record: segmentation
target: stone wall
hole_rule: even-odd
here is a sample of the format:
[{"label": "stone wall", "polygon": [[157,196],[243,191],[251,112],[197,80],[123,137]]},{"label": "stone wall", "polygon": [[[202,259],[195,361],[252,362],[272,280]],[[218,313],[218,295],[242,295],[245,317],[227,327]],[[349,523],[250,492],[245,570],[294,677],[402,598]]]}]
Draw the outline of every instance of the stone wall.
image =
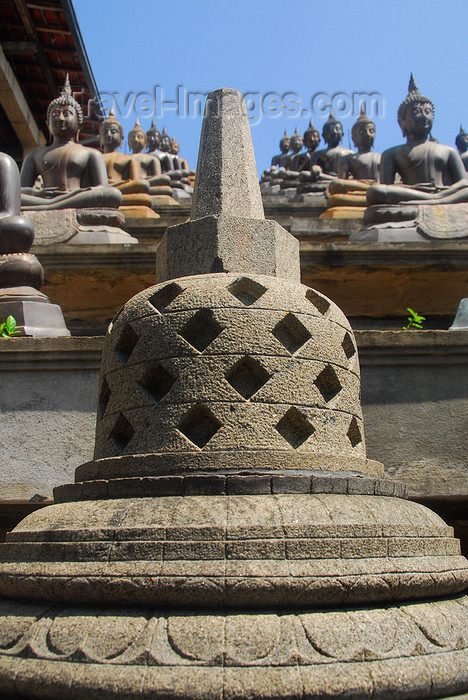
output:
[{"label": "stone wall", "polygon": [[[466,454],[468,403],[468,331],[357,331],[362,377],[362,397],[365,431],[369,457],[383,462],[388,475],[401,479],[408,485],[410,496],[422,499],[468,499],[468,464]],[[91,459],[93,450],[98,375],[103,338],[76,337],[51,339],[29,338],[0,341],[0,357],[2,433],[4,441],[0,482],[0,501],[4,503],[36,501],[50,498],[53,486],[72,481],[74,470],[80,463]]]}]

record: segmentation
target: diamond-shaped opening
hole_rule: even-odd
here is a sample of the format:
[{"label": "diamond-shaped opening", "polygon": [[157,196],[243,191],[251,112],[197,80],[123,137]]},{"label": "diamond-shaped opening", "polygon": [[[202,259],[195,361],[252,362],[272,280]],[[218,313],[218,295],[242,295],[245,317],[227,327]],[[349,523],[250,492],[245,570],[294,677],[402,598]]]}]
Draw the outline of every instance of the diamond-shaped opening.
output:
[{"label": "diamond-shaped opening", "polygon": [[351,443],[354,448],[357,445],[362,442],[362,437],[360,429],[357,421],[355,417],[353,417],[350,424],[349,428],[347,432],[347,436]]},{"label": "diamond-shaped opening", "polygon": [[327,312],[330,307],[330,302],[325,298],[312,289],[309,289],[306,293],[306,297],[308,301],[312,303],[319,312],[323,315]]},{"label": "diamond-shaped opening", "polygon": [[252,279],[245,277],[243,277],[236,280],[227,288],[229,292],[246,306],[249,306],[259,299],[267,290],[267,288]]},{"label": "diamond-shaped opening", "polygon": [[124,452],[123,451],[131,439],[135,432],[133,427],[123,414],[119,414],[119,415],[109,435],[111,441],[120,452]]},{"label": "diamond-shaped opening", "polygon": [[153,296],[148,299],[149,303],[162,313],[164,312],[166,308],[183,290],[177,283],[173,282],[166,285],[161,289],[156,292]]},{"label": "diamond-shaped opening", "polygon": [[291,407],[275,426],[275,428],[290,445],[296,450],[301,445],[315,432],[314,428],[303,414],[295,407]]},{"label": "diamond-shaped opening", "polygon": [[98,409],[100,417],[103,417],[107,408],[108,403],[110,398],[111,392],[108,384],[106,378],[104,378],[101,387],[99,394],[98,403]]},{"label": "diamond-shaped opening", "polygon": [[157,402],[163,398],[170,390],[176,379],[161,365],[156,363],[146,369],[146,370],[142,379],[139,384],[144,391],[153,401]]},{"label": "diamond-shaped opening", "polygon": [[310,333],[294,314],[288,313],[282,320],[277,323],[272,332],[273,334],[291,354],[295,352],[307,342],[311,337]]},{"label": "diamond-shaped opening", "polygon": [[342,386],[333,368],[329,365],[327,365],[316,378],[314,382],[326,402],[328,402],[336,396],[341,390]]},{"label": "diamond-shaped opening", "polygon": [[115,351],[122,364],[125,366],[129,358],[137,343],[139,338],[131,326],[128,323],[124,328],[115,347]]},{"label": "diamond-shaped opening", "polygon": [[251,398],[269,379],[270,375],[264,367],[258,362],[250,357],[246,356],[238,361],[226,374],[226,379],[237,392],[246,399]]},{"label": "diamond-shaped opening", "polygon": [[342,346],[346,356],[348,360],[349,359],[356,353],[356,349],[354,344],[349,333],[347,332],[346,331],[342,344]]},{"label": "diamond-shaped opening", "polygon": [[208,443],[221,427],[222,424],[207,407],[197,404],[185,415],[179,426],[179,430],[193,443],[202,449]]},{"label": "diamond-shaped opening", "polygon": [[208,309],[201,309],[185,324],[179,333],[187,342],[202,353],[221,332],[223,328],[216,320],[213,316],[213,312]]}]

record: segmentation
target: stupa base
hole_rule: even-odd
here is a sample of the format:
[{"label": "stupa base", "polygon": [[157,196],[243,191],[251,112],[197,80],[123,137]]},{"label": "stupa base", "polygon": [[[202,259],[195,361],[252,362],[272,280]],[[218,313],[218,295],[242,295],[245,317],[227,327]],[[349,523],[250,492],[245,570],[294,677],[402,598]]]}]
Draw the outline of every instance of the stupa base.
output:
[{"label": "stupa base", "polygon": [[365,608],[345,608],[326,610],[307,610],[291,613],[272,612],[190,613],[178,610],[169,612],[145,608],[122,608],[94,609],[3,601],[0,605],[0,686],[3,698],[62,698],[96,700],[123,698],[190,698],[202,700],[229,698],[344,698],[381,700],[415,698],[441,698],[462,693],[468,689],[468,601],[466,597]]}]

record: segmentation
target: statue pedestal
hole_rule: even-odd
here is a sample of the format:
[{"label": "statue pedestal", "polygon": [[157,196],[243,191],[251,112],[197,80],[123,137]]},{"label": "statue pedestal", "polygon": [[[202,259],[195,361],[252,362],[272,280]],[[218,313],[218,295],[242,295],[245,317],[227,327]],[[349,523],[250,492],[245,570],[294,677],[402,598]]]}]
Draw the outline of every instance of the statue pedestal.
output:
[{"label": "statue pedestal", "polygon": [[64,209],[60,210],[41,211],[27,210],[23,214],[34,224],[35,236],[35,243],[41,245],[50,245],[60,243],[66,243],[70,245],[99,244],[135,244],[139,241],[125,232],[121,227],[125,222],[125,218],[122,212],[116,209]]},{"label": "statue pedestal", "polygon": [[151,205],[153,209],[157,209],[162,206],[179,206],[178,202],[173,196],[165,194],[161,194],[157,195],[151,195],[152,204]]},{"label": "statue pedestal", "polygon": [[6,320],[11,314],[16,322],[16,329],[23,336],[46,337],[71,336],[66,326],[60,306],[50,303],[49,298],[39,290],[43,281],[43,269],[36,256],[29,253],[14,253],[0,256],[0,318]]},{"label": "statue pedestal", "polygon": [[459,204],[381,205],[370,206],[366,211],[364,219],[365,226],[359,231],[349,236],[351,241],[408,242],[439,240],[468,239],[468,204],[464,203]]},{"label": "statue pedestal", "polygon": [[332,218],[343,218],[362,219],[366,210],[366,207],[354,206],[338,206],[336,207],[331,207],[324,212],[320,216],[321,219]]},{"label": "statue pedestal", "polygon": [[38,297],[32,296],[29,298],[20,299],[19,297],[6,298],[0,302],[0,315],[5,319],[10,315],[14,317],[16,321],[16,330],[20,331],[22,336],[43,337],[48,337],[71,336],[70,332],[66,327],[62,312],[60,306],[50,303],[48,297],[37,292]]}]

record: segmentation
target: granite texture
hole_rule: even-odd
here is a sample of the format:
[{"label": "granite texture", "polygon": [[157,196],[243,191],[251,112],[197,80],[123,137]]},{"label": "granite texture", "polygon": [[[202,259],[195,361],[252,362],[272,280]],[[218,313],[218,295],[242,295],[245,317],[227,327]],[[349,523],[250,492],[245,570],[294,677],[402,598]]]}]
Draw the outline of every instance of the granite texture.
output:
[{"label": "granite texture", "polygon": [[[31,514],[9,534],[0,549],[4,562],[0,571],[0,594],[5,597],[75,604],[151,604],[199,608],[264,609],[272,607],[288,609],[304,606],[372,603],[458,593],[468,585],[468,567],[451,528],[424,506],[390,495],[354,495],[333,493],[333,477],[321,484],[323,493],[296,493],[292,479],[281,485],[281,475],[272,477],[274,494],[247,482],[251,492],[241,495],[243,475],[232,476],[232,493],[213,495],[190,495],[190,481],[183,496],[148,496],[147,479],[140,479],[138,497],[129,497],[127,484],[94,481],[100,488],[93,501],[62,502]],[[214,484],[208,478],[204,494]],[[349,485],[359,477],[348,477]]]},{"label": "granite texture", "polygon": [[121,228],[125,223],[125,219],[122,213],[114,209],[85,209],[81,210],[73,209],[62,209],[64,210],[37,211],[29,210],[24,213],[25,217],[33,223],[35,231],[35,241],[37,245],[54,245],[60,243],[66,243],[70,245],[105,244],[135,244],[139,241],[127,233]]},{"label": "granite texture", "polygon": [[190,220],[186,223],[170,227],[163,236],[156,255],[156,278],[158,282],[183,276],[225,272],[245,272],[276,276],[300,282],[299,242],[276,222],[265,220],[249,126],[243,97],[235,90],[223,88],[211,93],[207,101],[201,136],[197,175],[194,190]]},{"label": "granite texture", "polygon": [[297,698],[350,698],[357,700],[435,698],[463,692],[468,682],[468,597],[442,601],[405,603],[379,608],[352,609],[348,606],[327,611],[314,609],[291,612],[192,614],[182,611],[168,612],[153,608],[111,608],[99,611],[86,608],[4,601],[0,608],[3,622],[0,637],[0,683],[6,697],[94,699],[139,698],[193,698],[197,700]]}]

